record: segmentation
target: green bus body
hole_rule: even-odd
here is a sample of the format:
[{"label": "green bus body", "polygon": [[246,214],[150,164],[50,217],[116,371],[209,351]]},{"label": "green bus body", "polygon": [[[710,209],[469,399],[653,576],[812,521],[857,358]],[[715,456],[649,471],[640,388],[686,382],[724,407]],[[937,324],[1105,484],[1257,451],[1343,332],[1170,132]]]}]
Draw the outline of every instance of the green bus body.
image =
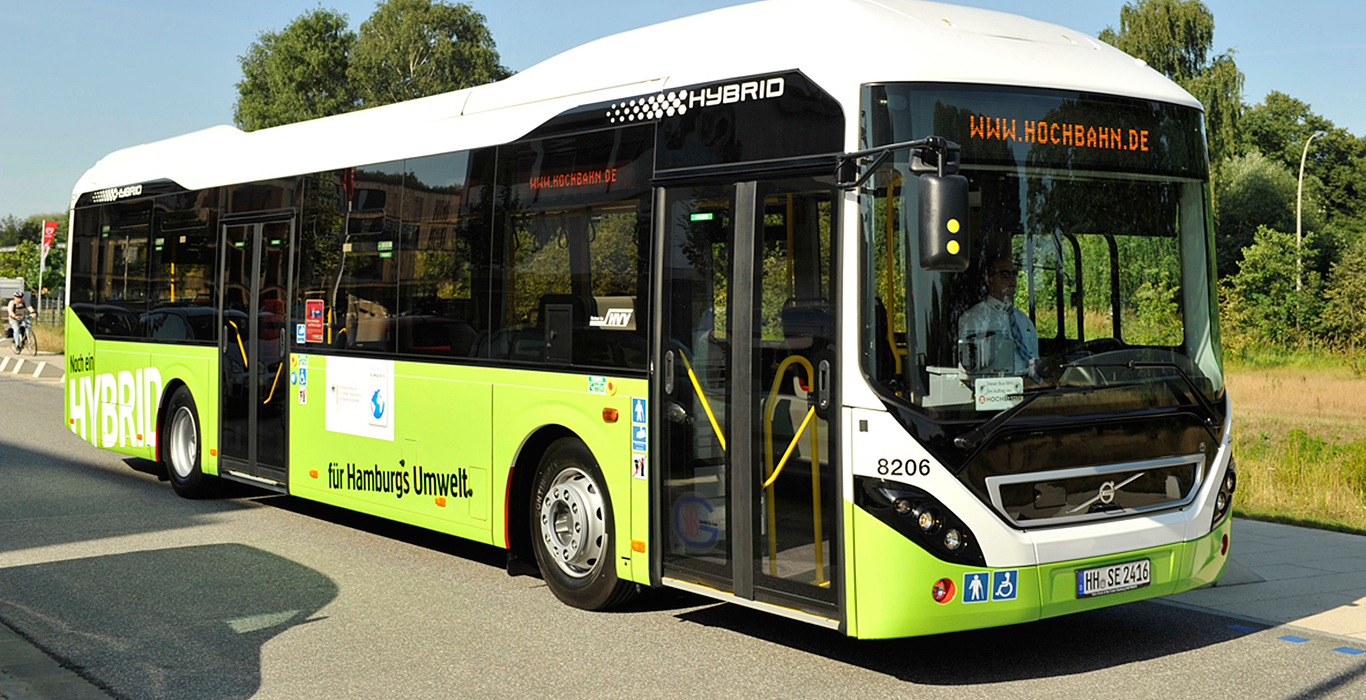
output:
[{"label": "green bus body", "polygon": [[[902,637],[1014,624],[1176,593],[1217,581],[1228,561],[1235,469],[1219,340],[1208,163],[1200,104],[1177,86],[1112,48],[1059,35],[1053,26],[980,11],[887,0],[830,2],[769,0],[597,41],[498,84],[247,134],[225,126],[110,154],[74,190],[67,261],[65,424],[95,447],[162,463],[177,494],[205,498],[220,481],[240,482],[508,550],[510,572],[534,561],[553,595],[590,610],[618,606],[644,587],[673,587],[866,638]],[[857,37],[857,51],[828,51],[831,36]],[[726,50],[697,51],[703,36]]]}]

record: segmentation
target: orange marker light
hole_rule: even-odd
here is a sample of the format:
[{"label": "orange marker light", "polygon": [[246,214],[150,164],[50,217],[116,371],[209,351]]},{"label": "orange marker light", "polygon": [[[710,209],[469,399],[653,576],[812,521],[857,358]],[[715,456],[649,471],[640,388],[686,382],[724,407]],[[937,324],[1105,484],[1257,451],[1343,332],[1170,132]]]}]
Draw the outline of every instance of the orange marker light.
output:
[{"label": "orange marker light", "polygon": [[446,507],[446,497],[438,496],[435,500],[436,505],[440,507]]},{"label": "orange marker light", "polygon": [[318,478],[318,470],[314,469],[310,469],[309,472],[309,476],[314,479]]},{"label": "orange marker light", "polygon": [[616,423],[619,419],[619,413],[618,409],[612,408],[604,408],[602,412],[603,420],[608,423]]},{"label": "orange marker light", "polygon": [[70,419],[69,420],[70,424],[74,425],[74,418]]},{"label": "orange marker light", "polygon": [[640,540],[634,540],[634,538],[631,542],[631,547],[632,551],[642,553],[646,552],[646,546],[644,541]]},{"label": "orange marker light", "polygon": [[209,452],[211,456],[217,456],[217,452],[218,452],[216,448],[210,448]]}]

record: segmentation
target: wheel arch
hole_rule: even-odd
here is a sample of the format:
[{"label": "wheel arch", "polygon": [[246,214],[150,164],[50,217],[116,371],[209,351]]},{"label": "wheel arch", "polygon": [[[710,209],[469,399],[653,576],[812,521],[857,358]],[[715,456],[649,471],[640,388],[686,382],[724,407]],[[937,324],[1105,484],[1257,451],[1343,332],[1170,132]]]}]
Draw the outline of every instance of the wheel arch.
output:
[{"label": "wheel arch", "polygon": [[535,563],[534,554],[531,547],[530,514],[530,496],[534,483],[536,470],[551,444],[563,438],[577,439],[587,447],[587,441],[566,426],[557,424],[547,424],[539,427],[526,436],[517,450],[510,469],[505,492],[505,540],[508,548],[516,558]]},{"label": "wheel arch", "polygon": [[[177,389],[184,386],[194,400],[194,392],[184,380],[177,376],[167,381],[163,387],[161,395],[158,401],[157,409],[155,451],[156,461],[164,463],[165,459],[162,436],[165,432],[167,419],[168,421],[167,408]],[[201,427],[203,425],[202,416],[196,415],[196,420]],[[196,414],[198,414],[198,402],[196,399],[195,404]]]}]

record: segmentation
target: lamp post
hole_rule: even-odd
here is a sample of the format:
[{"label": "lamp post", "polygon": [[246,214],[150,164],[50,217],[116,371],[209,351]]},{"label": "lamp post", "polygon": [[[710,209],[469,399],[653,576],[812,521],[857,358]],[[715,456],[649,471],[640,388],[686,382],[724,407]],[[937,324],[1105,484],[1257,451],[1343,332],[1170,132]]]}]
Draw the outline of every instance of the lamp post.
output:
[{"label": "lamp post", "polygon": [[1317,130],[1306,139],[1301,160],[1297,189],[1296,227],[1297,257],[1296,282],[1296,290],[1300,291],[1302,287],[1302,225],[1301,220],[1303,177],[1308,148],[1313,138],[1325,136],[1326,132],[1322,130]]}]

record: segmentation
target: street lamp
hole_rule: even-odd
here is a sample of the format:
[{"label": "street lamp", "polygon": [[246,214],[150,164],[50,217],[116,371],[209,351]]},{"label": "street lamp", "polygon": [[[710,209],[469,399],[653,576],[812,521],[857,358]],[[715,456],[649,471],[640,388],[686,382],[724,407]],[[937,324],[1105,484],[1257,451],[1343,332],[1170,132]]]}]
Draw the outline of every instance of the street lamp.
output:
[{"label": "street lamp", "polygon": [[1316,137],[1326,136],[1326,131],[1318,130],[1311,134],[1305,142],[1299,172],[1297,191],[1297,202],[1296,231],[1297,253],[1296,290],[1300,291],[1302,287],[1302,231],[1301,216],[1303,179],[1305,163],[1310,142]]}]

